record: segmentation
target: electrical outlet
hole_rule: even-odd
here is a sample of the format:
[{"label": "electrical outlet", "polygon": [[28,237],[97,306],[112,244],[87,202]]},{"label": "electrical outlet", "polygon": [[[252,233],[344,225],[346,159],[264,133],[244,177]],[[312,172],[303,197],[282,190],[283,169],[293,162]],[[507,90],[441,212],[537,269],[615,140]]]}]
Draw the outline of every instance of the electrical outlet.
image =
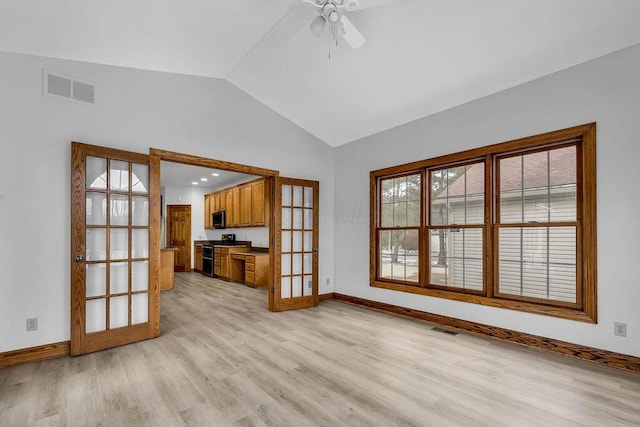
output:
[{"label": "electrical outlet", "polygon": [[26,320],[26,331],[37,331],[38,327],[38,318],[30,318]]},{"label": "electrical outlet", "polygon": [[626,337],[626,323],[616,322],[614,324],[614,335],[617,336]]}]

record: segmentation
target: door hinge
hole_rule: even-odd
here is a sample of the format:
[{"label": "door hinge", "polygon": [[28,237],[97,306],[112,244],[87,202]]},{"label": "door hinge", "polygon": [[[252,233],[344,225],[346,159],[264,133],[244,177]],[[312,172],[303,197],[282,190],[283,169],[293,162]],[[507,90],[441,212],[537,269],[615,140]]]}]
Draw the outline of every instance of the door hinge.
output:
[{"label": "door hinge", "polygon": [[274,295],[275,291],[275,288],[273,287],[272,286],[271,291]]},{"label": "door hinge", "polygon": [[272,237],[271,242],[273,244],[275,244],[275,237]]}]

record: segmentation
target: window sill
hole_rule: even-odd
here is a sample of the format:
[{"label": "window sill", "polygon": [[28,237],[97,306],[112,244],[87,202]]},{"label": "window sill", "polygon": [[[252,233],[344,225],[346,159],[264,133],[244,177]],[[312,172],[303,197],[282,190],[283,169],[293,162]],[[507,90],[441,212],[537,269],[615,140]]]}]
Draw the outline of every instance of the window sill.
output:
[{"label": "window sill", "polygon": [[591,316],[584,311],[580,310],[558,307],[544,305],[527,302],[493,298],[465,293],[461,293],[402,284],[378,281],[373,281],[370,286],[391,290],[411,293],[440,298],[513,310],[536,314],[544,315],[589,323],[597,323],[595,316]]}]

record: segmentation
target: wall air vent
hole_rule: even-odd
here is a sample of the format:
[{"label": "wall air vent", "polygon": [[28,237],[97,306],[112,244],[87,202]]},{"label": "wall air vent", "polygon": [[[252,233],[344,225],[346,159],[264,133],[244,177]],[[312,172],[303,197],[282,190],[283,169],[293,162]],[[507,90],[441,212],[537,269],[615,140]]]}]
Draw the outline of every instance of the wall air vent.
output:
[{"label": "wall air vent", "polygon": [[95,104],[95,86],[89,83],[77,80],[73,78],[58,73],[54,73],[43,68],[43,94],[54,98],[63,99],[89,104]]}]

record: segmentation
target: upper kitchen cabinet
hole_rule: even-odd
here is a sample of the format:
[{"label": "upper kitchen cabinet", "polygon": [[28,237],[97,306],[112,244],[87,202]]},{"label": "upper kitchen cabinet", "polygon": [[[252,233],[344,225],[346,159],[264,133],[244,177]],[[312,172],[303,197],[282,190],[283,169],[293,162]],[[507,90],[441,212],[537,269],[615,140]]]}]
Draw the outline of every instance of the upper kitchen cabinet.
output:
[{"label": "upper kitchen cabinet", "polygon": [[270,189],[270,181],[263,179],[251,182],[251,226],[269,226],[269,218],[271,194]]},{"label": "upper kitchen cabinet", "polygon": [[240,226],[247,227],[252,225],[252,185],[249,183],[240,186]]},{"label": "upper kitchen cabinet", "polygon": [[212,195],[208,194],[207,193],[204,197],[204,225],[205,229],[208,229],[213,228],[212,223],[212,213],[210,199],[212,199]]},{"label": "upper kitchen cabinet", "polygon": [[223,210],[226,212],[226,228],[245,227],[260,227],[269,225],[269,216],[271,195],[269,181],[262,178],[253,181],[205,195],[205,228],[213,228],[211,214],[218,211]]}]

